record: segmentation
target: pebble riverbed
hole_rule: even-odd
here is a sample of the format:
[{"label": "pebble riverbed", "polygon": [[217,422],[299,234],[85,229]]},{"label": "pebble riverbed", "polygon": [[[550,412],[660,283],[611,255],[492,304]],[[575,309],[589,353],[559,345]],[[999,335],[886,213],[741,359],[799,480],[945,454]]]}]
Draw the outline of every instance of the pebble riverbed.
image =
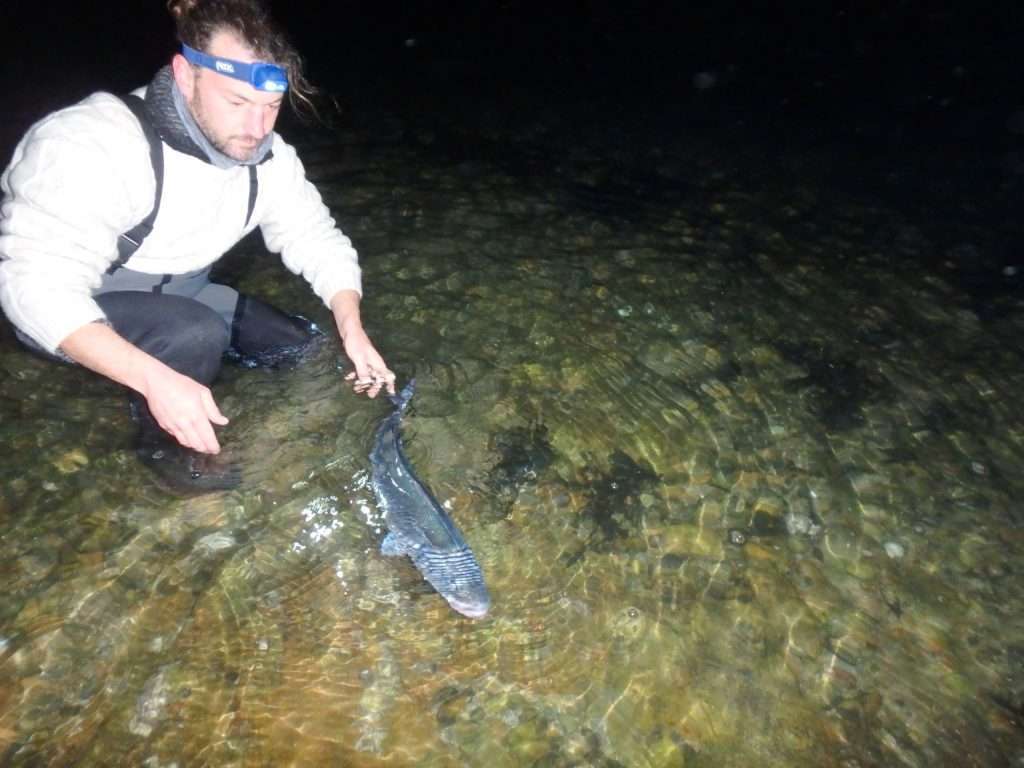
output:
[{"label": "pebble riverbed", "polygon": [[[214,393],[233,422],[222,437],[246,468],[240,490],[191,499],[170,497],[133,458],[128,410],[114,385],[25,354],[6,327],[0,334],[0,568],[0,762],[6,765],[264,766],[983,766],[1024,764],[1024,618],[1018,572],[1024,557],[1021,496],[1024,305],[1001,285],[1016,279],[1015,266],[994,262],[983,297],[964,276],[985,273],[987,235],[906,213],[866,182],[855,186],[827,154],[671,135],[638,144],[625,120],[582,131],[543,111],[510,123],[482,112],[471,133],[450,125],[412,126],[389,115],[295,138],[311,178],[363,256],[366,327],[402,381],[415,375],[419,389],[404,432],[415,468],[456,519],[485,570],[495,606],[485,620],[456,616],[406,562],[380,556],[381,520],[367,484],[367,452],[386,402],[359,399],[340,384],[347,365],[335,343],[293,371],[226,370]],[[330,328],[326,309],[254,239],[239,245],[220,268],[221,279]]]}]

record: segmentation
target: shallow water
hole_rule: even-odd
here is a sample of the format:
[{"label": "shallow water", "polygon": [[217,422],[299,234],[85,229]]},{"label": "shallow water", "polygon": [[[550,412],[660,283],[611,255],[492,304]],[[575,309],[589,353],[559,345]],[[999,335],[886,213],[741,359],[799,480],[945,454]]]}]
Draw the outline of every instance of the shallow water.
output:
[{"label": "shallow water", "polygon": [[[406,562],[379,556],[380,522],[367,481],[368,441],[387,404],[357,398],[339,384],[346,365],[335,345],[293,371],[226,371],[214,391],[233,424],[223,433],[226,447],[245,458],[245,482],[238,492],[181,501],[159,490],[130,454],[131,424],[115,386],[25,355],[6,329],[0,343],[0,429],[5,450],[0,501],[0,753],[9,765],[935,766],[1017,764],[1024,761],[1024,616],[1017,573],[1024,549],[1020,506],[1022,305],[1012,293],[990,292],[983,307],[961,277],[984,260],[986,241],[948,240],[949,221],[929,229],[848,178],[811,150],[768,161],[760,150],[671,137],[638,148],[624,127],[581,134],[542,114],[509,128],[496,121],[470,143],[457,131],[410,129],[398,120],[299,141],[311,177],[363,254],[366,326],[401,379],[417,376],[418,393],[405,427],[411,460],[463,530],[487,574],[495,608],[480,622],[455,615]],[[254,242],[246,242],[224,262],[223,279],[328,326],[326,310]]]}]

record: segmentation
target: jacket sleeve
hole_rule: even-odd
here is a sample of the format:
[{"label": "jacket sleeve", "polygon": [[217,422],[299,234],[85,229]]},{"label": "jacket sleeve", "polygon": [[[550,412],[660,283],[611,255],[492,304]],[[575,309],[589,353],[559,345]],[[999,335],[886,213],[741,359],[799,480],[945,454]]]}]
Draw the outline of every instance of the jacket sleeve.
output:
[{"label": "jacket sleeve", "polygon": [[302,275],[310,284],[316,294],[329,306],[330,299],[341,289],[350,289],[362,294],[361,274],[356,250],[335,223],[315,186],[306,179],[304,168],[292,147],[276,136],[273,148],[274,158],[268,163],[267,184],[261,183],[261,193],[267,192],[259,222],[267,248],[272,252],[280,253],[284,264],[293,273]]},{"label": "jacket sleeve", "polygon": [[103,273],[116,256],[118,236],[143,218],[152,206],[155,187],[146,141],[133,115],[118,98],[108,94],[97,94],[72,107],[50,115],[32,127],[16,149],[11,163],[0,180],[4,198],[0,211],[0,304],[10,321],[49,352],[56,352],[62,340],[87,323],[104,319],[103,313],[90,294],[99,287]]}]

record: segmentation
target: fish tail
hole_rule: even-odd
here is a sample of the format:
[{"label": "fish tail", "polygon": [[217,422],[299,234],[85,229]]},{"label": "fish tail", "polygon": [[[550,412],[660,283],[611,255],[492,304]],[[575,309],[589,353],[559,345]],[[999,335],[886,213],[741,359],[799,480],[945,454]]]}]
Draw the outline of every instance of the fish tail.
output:
[{"label": "fish tail", "polygon": [[416,381],[414,377],[408,383],[397,395],[389,395],[388,398],[398,411],[403,412],[405,411],[414,394]]}]

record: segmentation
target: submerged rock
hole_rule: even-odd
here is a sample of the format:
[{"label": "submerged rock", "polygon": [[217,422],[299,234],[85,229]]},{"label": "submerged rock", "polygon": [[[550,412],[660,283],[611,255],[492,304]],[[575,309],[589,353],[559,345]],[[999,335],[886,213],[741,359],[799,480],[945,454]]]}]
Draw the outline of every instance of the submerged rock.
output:
[{"label": "submerged rock", "polygon": [[129,724],[129,729],[133,734],[143,737],[149,737],[162,718],[167,705],[170,699],[170,688],[165,667],[147,681],[136,703],[135,713]]},{"label": "submerged rock", "polygon": [[582,511],[583,517],[592,523],[605,541],[637,533],[638,524],[645,510],[643,502],[644,493],[657,485],[659,478],[647,462],[639,463],[623,451],[617,451],[611,455],[608,473],[595,477],[591,484],[588,503]]},{"label": "submerged rock", "polygon": [[550,466],[556,455],[550,443],[547,429],[542,425],[534,424],[527,427],[516,427],[495,433],[490,439],[490,448],[499,458],[487,473],[485,483],[495,498],[494,517],[505,517],[515,502],[523,485],[537,480],[541,473]]},{"label": "submerged rock", "polygon": [[886,554],[892,559],[901,559],[905,554],[905,547],[900,543],[893,541],[888,541],[883,544]]},{"label": "submerged rock", "polygon": [[237,545],[235,538],[229,534],[222,532],[217,532],[206,535],[196,542],[196,550],[203,550],[212,553],[229,549]]}]

